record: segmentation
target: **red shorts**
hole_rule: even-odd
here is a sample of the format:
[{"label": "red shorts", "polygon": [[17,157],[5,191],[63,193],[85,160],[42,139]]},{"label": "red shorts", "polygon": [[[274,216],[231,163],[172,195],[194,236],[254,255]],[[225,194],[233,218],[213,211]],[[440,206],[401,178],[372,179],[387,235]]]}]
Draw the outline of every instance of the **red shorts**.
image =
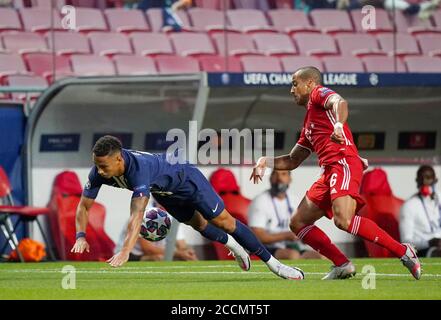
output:
[{"label": "red shorts", "polygon": [[357,203],[356,213],[366,204],[359,194],[359,190],[363,172],[363,165],[361,159],[357,157],[345,157],[338,162],[324,166],[324,171],[320,178],[315,182],[307,192],[306,196],[320,208],[326,212],[326,216],[331,220],[333,216],[332,209],[332,201],[343,196],[350,195]]}]

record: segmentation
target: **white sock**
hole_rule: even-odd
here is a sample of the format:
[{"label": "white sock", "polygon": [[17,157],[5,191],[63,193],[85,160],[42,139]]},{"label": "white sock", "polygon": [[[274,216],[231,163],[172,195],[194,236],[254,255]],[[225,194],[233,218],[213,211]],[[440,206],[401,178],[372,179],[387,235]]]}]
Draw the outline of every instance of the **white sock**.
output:
[{"label": "white sock", "polygon": [[227,234],[227,243],[225,245],[228,249],[232,250],[237,248],[239,246],[240,248],[240,245],[231,235]]},{"label": "white sock", "polygon": [[275,257],[271,256],[271,258],[266,262],[265,262],[271,271],[277,273],[278,269],[278,266],[281,265],[281,262],[276,259]]}]

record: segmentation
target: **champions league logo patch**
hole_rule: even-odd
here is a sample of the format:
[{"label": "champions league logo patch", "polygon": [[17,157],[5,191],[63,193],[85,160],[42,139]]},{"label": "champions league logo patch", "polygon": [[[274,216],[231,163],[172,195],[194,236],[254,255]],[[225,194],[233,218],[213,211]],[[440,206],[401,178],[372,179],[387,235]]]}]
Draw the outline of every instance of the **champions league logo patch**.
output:
[{"label": "champions league logo patch", "polygon": [[329,93],[332,92],[332,90],[328,88],[324,87],[323,87],[319,89],[320,93],[321,98],[322,97],[327,96],[325,95]]},{"label": "champions league logo patch", "polygon": [[88,182],[85,184],[85,189],[90,189],[91,188],[91,184],[90,181],[86,181]]}]

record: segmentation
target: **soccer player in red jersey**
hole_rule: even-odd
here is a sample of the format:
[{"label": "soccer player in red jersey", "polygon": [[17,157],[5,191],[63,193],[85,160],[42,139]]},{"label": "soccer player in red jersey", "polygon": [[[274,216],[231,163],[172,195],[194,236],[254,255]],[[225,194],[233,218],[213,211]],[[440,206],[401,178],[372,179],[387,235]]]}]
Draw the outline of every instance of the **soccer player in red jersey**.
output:
[{"label": "soccer player in red jersey", "polygon": [[321,73],[316,67],[305,67],[298,70],[293,74],[291,92],[297,104],[305,107],[307,111],[300,137],[297,143],[289,154],[273,158],[263,157],[259,159],[253,169],[250,179],[257,183],[261,180],[266,167],[278,170],[292,170],[298,167],[313,151],[317,153],[322,172],[321,177],[313,184],[304,197],[290,223],[290,228],[301,240],[332,261],[334,265],[331,270],[323,279],[342,279],[351,277],[355,275],[355,267],[349,260],[331,241],[327,235],[313,223],[324,216],[334,219],[335,225],[340,229],[386,248],[402,261],[416,279],[421,279],[421,265],[415,252],[411,245],[399,243],[370,219],[356,215],[357,211],[365,204],[359,194],[359,189],[364,169],[367,169],[367,161],[359,156],[351,131],[347,123],[348,113],[348,103],[336,92],[323,86]]}]

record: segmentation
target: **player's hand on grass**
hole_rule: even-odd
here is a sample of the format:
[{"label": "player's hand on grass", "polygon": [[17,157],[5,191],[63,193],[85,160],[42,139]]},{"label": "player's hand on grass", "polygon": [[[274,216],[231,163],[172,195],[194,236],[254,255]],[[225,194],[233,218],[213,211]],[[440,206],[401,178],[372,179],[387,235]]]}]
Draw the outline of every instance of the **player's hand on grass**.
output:
[{"label": "player's hand on grass", "polygon": [[72,253],[82,253],[86,250],[88,253],[90,249],[90,247],[85,238],[82,237],[77,239],[72,249],[71,250]]},{"label": "player's hand on grass", "polygon": [[344,144],[345,142],[345,140],[343,130],[343,126],[340,122],[336,122],[334,126],[334,131],[331,135],[331,140],[339,144]]},{"label": "player's hand on grass", "polygon": [[267,161],[266,157],[262,157],[258,159],[256,165],[254,166],[250,177],[249,180],[252,180],[254,184],[255,184],[259,183],[259,179],[261,181],[267,167]]},{"label": "player's hand on grass", "polygon": [[110,266],[115,267],[115,268],[118,267],[122,266],[124,263],[128,261],[129,257],[129,253],[125,251],[121,251],[106,261],[106,262],[110,264]]}]

